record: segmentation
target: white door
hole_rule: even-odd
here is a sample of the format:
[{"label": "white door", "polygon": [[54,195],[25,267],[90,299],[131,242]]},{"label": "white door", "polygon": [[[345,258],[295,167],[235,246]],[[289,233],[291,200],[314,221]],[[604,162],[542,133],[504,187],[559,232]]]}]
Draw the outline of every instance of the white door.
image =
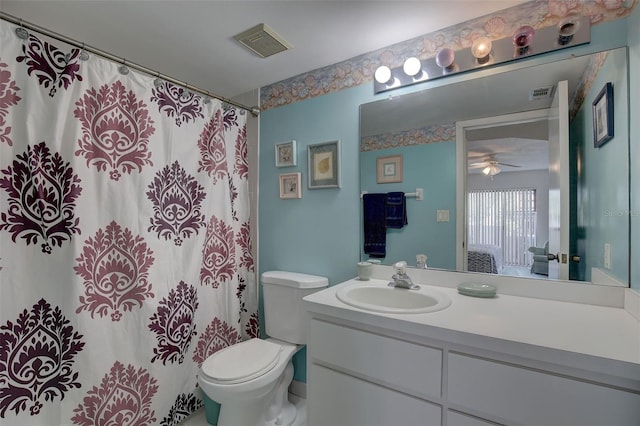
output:
[{"label": "white door", "polygon": [[549,261],[549,278],[567,280],[569,276],[568,254],[569,250],[569,125],[568,102],[568,81],[562,81],[558,83],[548,117],[549,141],[549,252],[558,258]]}]

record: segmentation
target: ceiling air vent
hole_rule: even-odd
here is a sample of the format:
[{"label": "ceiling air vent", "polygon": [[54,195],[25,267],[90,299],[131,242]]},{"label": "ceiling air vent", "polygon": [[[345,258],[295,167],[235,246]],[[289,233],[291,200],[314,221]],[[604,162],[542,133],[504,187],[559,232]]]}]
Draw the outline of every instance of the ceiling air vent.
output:
[{"label": "ceiling air vent", "polygon": [[263,58],[291,49],[293,46],[286,41],[265,24],[262,23],[233,37],[233,38],[259,56]]},{"label": "ceiling air vent", "polygon": [[552,97],[554,88],[553,84],[552,86],[543,87],[532,89],[530,89],[529,94],[529,101],[533,101]]}]

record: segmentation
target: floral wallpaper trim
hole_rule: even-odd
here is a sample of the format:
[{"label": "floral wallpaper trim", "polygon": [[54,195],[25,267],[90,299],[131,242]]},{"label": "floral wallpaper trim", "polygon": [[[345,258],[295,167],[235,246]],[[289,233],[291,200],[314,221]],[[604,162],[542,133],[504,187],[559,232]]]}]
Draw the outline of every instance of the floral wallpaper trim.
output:
[{"label": "floral wallpaper trim", "polygon": [[605,63],[608,56],[608,52],[598,52],[590,57],[590,59],[578,85],[574,97],[570,103],[569,120],[573,120],[583,104],[590,89]]},{"label": "floral wallpaper trim", "polygon": [[475,19],[371,52],[263,87],[260,92],[261,109],[266,110],[339,91],[371,82],[376,68],[383,63],[393,68],[400,66],[405,57],[415,56],[422,59],[432,58],[441,48],[447,47],[458,50],[471,46],[474,40],[482,36],[498,39],[509,36],[519,27],[526,24],[538,28],[554,25],[570,13],[575,13],[589,17],[592,25],[616,20],[628,16],[639,0],[533,0],[496,13]]},{"label": "floral wallpaper trim", "polygon": [[363,137],[360,144],[360,151],[373,151],[398,147],[411,146],[450,141],[455,140],[455,123],[448,123],[444,124],[440,124],[414,129]]}]

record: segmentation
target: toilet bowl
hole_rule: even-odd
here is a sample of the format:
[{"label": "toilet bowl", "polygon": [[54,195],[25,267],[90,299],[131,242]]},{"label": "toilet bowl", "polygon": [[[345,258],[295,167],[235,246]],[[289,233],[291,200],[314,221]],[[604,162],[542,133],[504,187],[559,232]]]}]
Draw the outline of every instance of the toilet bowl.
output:
[{"label": "toilet bowl", "polygon": [[292,357],[302,347],[273,339],[253,339],[222,349],[211,356],[203,363],[198,376],[198,384],[207,396],[221,405],[217,426],[235,425],[257,426],[270,425],[280,425],[285,426],[293,424],[297,415],[295,407],[288,400],[288,387],[293,377]]},{"label": "toilet bowl", "polygon": [[293,378],[294,370],[291,358],[306,344],[305,325],[306,321],[302,298],[328,286],[328,278],[311,275],[282,271],[270,271],[262,274],[265,325],[266,333],[271,337],[267,339],[250,339],[219,350],[207,358],[200,368],[197,379],[200,387],[206,396],[205,403],[213,401],[219,409],[216,424],[207,416],[207,421],[218,426],[292,426],[300,416],[295,406],[288,400],[288,388]]}]

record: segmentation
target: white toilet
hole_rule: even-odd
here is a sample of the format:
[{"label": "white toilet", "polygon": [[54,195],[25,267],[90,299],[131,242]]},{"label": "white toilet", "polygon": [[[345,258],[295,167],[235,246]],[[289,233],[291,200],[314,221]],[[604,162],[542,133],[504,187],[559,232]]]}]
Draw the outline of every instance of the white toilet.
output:
[{"label": "white toilet", "polygon": [[[264,314],[268,339],[251,339],[220,350],[205,360],[200,369],[198,376],[198,384],[206,396],[205,405],[209,402],[207,398],[220,404],[217,426],[259,426],[270,425],[287,426],[293,424],[297,416],[296,408],[288,399],[288,387],[293,377],[292,357],[306,342],[305,311],[302,298],[328,286],[328,279],[324,277],[284,271],[270,271],[262,274],[261,280],[263,288]],[[208,413],[207,420],[212,423]]]}]

